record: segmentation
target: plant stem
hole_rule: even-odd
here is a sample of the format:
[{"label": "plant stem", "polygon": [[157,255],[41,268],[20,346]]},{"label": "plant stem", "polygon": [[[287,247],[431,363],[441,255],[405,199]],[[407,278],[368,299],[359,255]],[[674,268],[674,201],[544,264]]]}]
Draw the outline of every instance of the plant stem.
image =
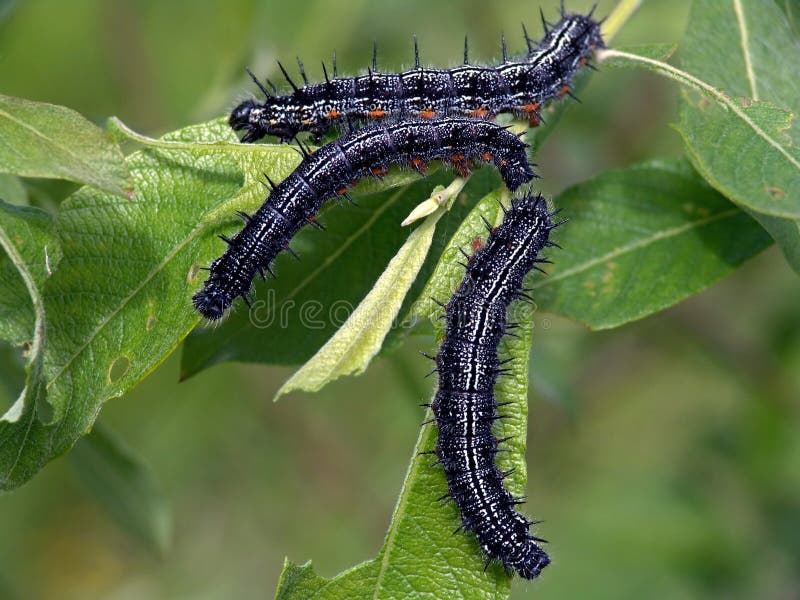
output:
[{"label": "plant stem", "polygon": [[621,0],[605,20],[602,26],[602,30],[603,39],[608,43],[614,38],[619,31],[638,9],[642,3],[642,0]]}]

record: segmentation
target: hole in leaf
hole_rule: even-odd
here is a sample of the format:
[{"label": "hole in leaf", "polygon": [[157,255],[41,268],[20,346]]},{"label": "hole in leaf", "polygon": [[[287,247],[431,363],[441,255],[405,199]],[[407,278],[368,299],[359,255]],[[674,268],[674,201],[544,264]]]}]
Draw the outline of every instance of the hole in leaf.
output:
[{"label": "hole in leaf", "polygon": [[764,189],[766,189],[767,194],[774,200],[778,200],[782,199],[785,195],[785,191],[778,187],[768,186]]},{"label": "hole in leaf", "polygon": [[3,375],[0,378],[0,416],[6,412],[17,399],[25,386],[25,362],[24,353],[25,347],[15,347],[0,339],[0,362],[3,366],[1,370]]},{"label": "hole in leaf", "polygon": [[108,375],[110,383],[115,384],[122,378],[129,368],[131,364],[130,360],[125,356],[120,356],[114,361],[109,369]]}]

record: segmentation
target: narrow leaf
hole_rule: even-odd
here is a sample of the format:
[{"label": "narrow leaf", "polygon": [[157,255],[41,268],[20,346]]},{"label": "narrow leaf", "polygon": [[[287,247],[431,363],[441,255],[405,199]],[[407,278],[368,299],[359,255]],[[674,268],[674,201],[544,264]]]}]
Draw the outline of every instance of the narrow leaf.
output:
[{"label": "narrow leaf", "polygon": [[406,319],[423,318],[435,322],[441,313],[440,303],[446,303],[455,291],[463,276],[464,268],[459,262],[463,262],[463,253],[472,254],[471,245],[474,240],[487,238],[487,231],[481,215],[491,224],[500,225],[503,213],[500,207],[501,192],[497,191],[488,195],[480,201],[452,236],[429,277],[418,299],[410,309]]},{"label": "narrow leaf", "polygon": [[90,185],[123,197],[131,197],[133,184],[120,148],[98,127],[73,110],[60,106],[0,95],[0,171],[23,176],[65,179]]},{"label": "narrow leaf", "polygon": [[278,390],[275,399],[295,390],[318,391],[328,383],[344,375],[356,375],[364,372],[371,360],[379,351],[400,309],[404,299],[424,262],[431,245],[436,224],[443,211],[439,210],[436,214],[429,216],[420,227],[414,230],[383,272],[371,290],[329,341]]}]

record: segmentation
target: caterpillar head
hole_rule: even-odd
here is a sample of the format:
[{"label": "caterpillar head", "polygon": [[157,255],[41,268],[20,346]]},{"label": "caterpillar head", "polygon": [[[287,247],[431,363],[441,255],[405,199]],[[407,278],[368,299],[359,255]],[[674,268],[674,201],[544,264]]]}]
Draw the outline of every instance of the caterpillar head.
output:
[{"label": "caterpillar head", "polygon": [[237,131],[246,131],[241,141],[246,143],[258,140],[267,135],[277,136],[283,142],[291,140],[300,129],[294,125],[286,107],[276,102],[277,98],[270,98],[267,102],[261,103],[251,100],[247,100],[238,105],[232,112],[229,119],[230,126]]}]

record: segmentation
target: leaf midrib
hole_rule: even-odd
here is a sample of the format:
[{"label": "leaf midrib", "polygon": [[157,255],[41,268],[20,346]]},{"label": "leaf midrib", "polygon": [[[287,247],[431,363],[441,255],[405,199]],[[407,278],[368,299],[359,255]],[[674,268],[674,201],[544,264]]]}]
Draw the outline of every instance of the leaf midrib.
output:
[{"label": "leaf midrib", "polygon": [[[207,224],[201,223],[191,231],[183,241],[174,247],[156,267],[119,303],[118,307],[108,314],[91,333],[82,346],[76,350],[66,363],[59,369],[47,384],[47,391],[56,381],[91,344],[100,333],[127,305],[149,283],[160,273],[161,273],[176,255],[182,250],[206,228]],[[53,434],[54,439],[66,422],[73,402],[74,395],[69,395],[62,417]]]},{"label": "leaf midrib", "polygon": [[739,29],[740,39],[745,65],[746,72],[751,92],[752,98],[757,101],[759,100],[756,83],[756,78],[751,57],[748,31],[743,7],[740,0],[733,0],[733,4]]}]

